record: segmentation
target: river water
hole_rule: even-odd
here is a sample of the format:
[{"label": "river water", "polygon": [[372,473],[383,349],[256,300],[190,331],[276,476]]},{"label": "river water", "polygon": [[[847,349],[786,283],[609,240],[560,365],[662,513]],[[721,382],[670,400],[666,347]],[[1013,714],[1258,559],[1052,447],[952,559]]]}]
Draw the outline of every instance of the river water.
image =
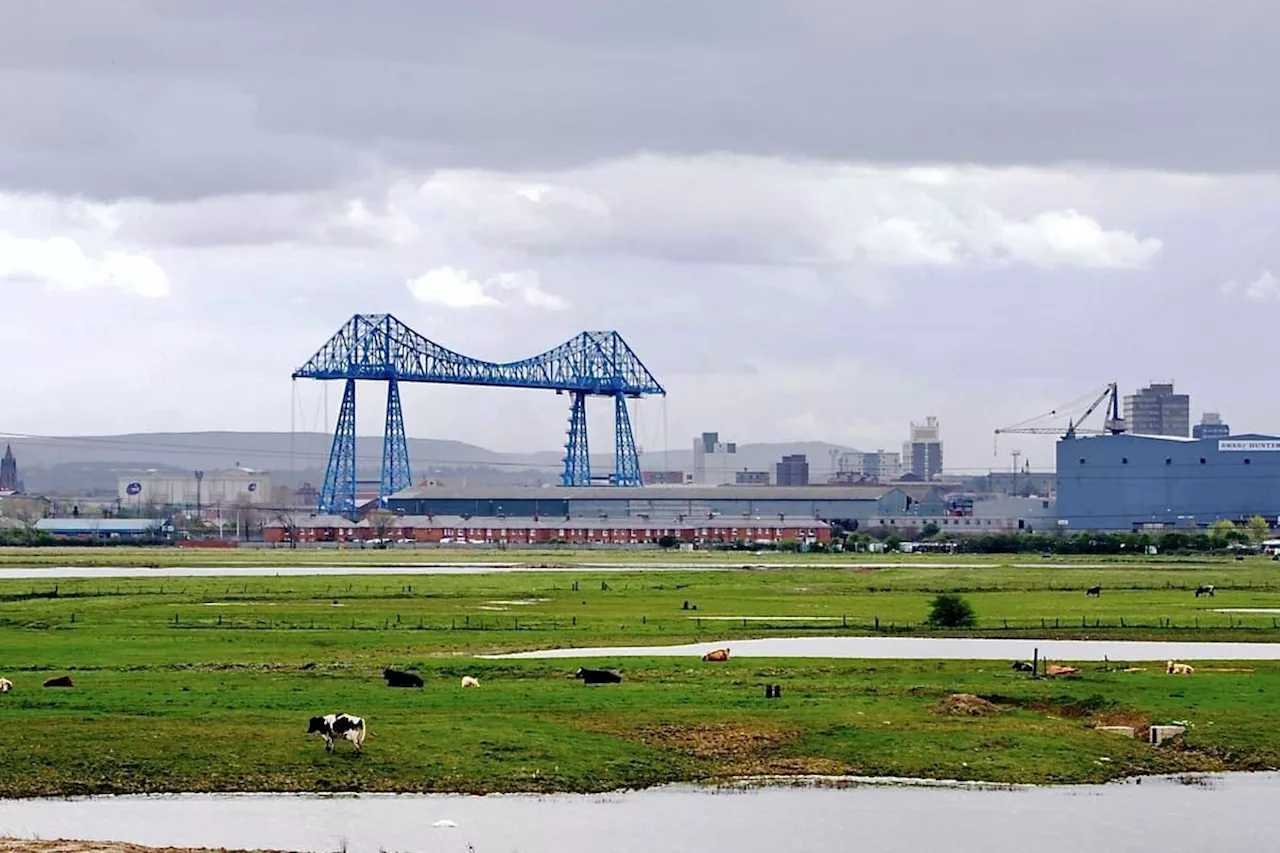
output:
[{"label": "river water", "polygon": [[[971,569],[990,568],[990,562],[853,563],[833,562],[771,562],[764,564],[717,562],[574,562],[564,565],[554,565],[556,555],[549,555],[547,565],[512,562],[381,562],[335,563],[324,565],[241,565],[132,567],[0,567],[0,579],[28,579],[208,577],[324,576],[361,574],[376,575],[468,575],[525,572],[609,572],[664,571],[691,572],[751,569],[841,569],[846,570],[912,568],[941,569]],[[1115,564],[1051,564],[1058,569],[1115,569]],[[1044,564],[1013,564],[1013,568],[1044,569]]]},{"label": "river water", "polygon": [[730,567],[712,566],[626,564],[555,566],[527,566],[519,564],[484,563],[446,564],[389,564],[365,563],[352,564],[300,566],[228,566],[110,567],[39,567],[0,568],[0,579],[85,579],[191,577],[286,577],[376,575],[393,576],[436,575],[475,575],[521,573],[556,573],[666,571],[722,571]]},{"label": "river water", "polygon": [[681,787],[603,796],[372,796],[192,795],[54,800],[0,801],[0,836],[124,841],[159,846],[256,847],[324,853],[410,853],[763,853],[864,850],[880,853],[1031,851],[1038,853],[1121,853],[1267,849],[1275,835],[1273,808],[1280,791],[1280,774],[1228,774],[1184,779],[1160,778],[1102,786],[992,790],[867,786],[839,789],[771,788],[716,792]]},{"label": "river water", "polygon": [[1214,642],[1152,642],[1144,641],[898,637],[812,637],[752,639],[657,646],[571,648],[543,650],[486,656],[490,659],[525,659],[649,657],[698,657],[716,648],[729,647],[734,658],[842,658],[873,659],[1030,660],[1038,648],[1040,658],[1067,661],[1133,661],[1204,660],[1242,661],[1280,660],[1280,643]]}]

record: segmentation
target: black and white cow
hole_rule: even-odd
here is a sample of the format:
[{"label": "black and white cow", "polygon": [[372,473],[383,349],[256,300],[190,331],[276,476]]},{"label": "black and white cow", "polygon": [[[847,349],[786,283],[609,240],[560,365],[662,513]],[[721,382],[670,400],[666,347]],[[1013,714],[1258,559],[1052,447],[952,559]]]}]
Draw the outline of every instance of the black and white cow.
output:
[{"label": "black and white cow", "polygon": [[360,753],[366,734],[365,721],[360,717],[342,713],[310,718],[308,733],[321,736],[326,742],[326,751],[334,750],[334,739],[345,739],[353,743],[356,753]]},{"label": "black and white cow", "polygon": [[1195,597],[1198,598],[1203,595],[1207,595],[1210,597],[1214,597],[1215,591],[1215,587],[1212,585],[1200,585],[1195,592]]}]

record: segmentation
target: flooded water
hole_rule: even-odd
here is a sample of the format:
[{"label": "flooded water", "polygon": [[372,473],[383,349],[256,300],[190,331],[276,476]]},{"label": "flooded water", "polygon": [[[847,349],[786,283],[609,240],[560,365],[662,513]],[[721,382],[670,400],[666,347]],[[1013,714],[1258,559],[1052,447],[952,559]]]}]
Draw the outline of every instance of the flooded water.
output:
[{"label": "flooded water", "polygon": [[[526,562],[371,562],[268,566],[243,565],[134,567],[0,567],[0,579],[146,578],[169,577],[234,577],[323,576],[360,574],[381,575],[472,575],[520,572],[556,572],[717,571],[749,569],[834,569],[857,570],[907,568],[968,569],[991,568],[991,562],[902,562],[885,563],[815,562],[783,562],[753,563],[749,560],[729,562],[582,562],[575,560],[570,564],[555,565],[556,555],[547,555],[547,565],[531,565]],[[1115,569],[1115,564],[1051,564],[1056,568],[1095,569]],[[1015,568],[1044,569],[1042,564],[1011,564]]]},{"label": "flooded water", "polygon": [[487,563],[420,564],[395,564],[364,563],[358,564],[299,566],[242,566],[100,567],[0,568],[0,579],[44,579],[51,580],[85,578],[99,579],[116,578],[206,577],[274,577],[375,575],[477,575],[522,572],[542,573],[593,572],[672,571],[710,571],[723,570],[729,567],[677,565],[619,564],[556,566],[527,566],[519,564]]},{"label": "flooded water", "polygon": [[653,657],[698,657],[714,649],[730,646],[734,658],[849,658],[872,659],[1030,660],[1036,648],[1041,658],[1070,661],[1250,660],[1280,660],[1280,643],[1213,642],[1209,643],[1088,640],[897,637],[802,637],[720,641],[664,646],[574,648],[544,650],[488,656],[492,659],[509,659]]},{"label": "flooded water", "polygon": [[731,791],[672,788],[603,796],[264,796],[260,795],[139,797],[0,802],[0,836],[124,841],[159,846],[256,847],[322,853],[393,853],[656,853],[777,853],[781,851],[840,851],[984,853],[1003,850],[1034,850],[1038,853],[1120,853],[1268,849],[1262,840],[1274,837],[1273,805],[1280,792],[1280,775],[1229,775],[1180,779],[1161,778],[1104,786],[994,790],[865,786],[840,789],[769,788]]}]

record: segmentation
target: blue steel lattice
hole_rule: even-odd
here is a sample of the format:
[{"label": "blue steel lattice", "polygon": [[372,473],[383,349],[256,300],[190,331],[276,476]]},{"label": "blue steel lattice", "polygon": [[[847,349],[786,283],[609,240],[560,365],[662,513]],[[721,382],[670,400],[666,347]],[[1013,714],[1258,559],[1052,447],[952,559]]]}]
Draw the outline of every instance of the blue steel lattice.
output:
[{"label": "blue steel lattice", "polygon": [[563,486],[590,486],[591,478],[585,401],[587,396],[582,392],[573,392],[568,437],[561,481]]},{"label": "blue steel lattice", "polygon": [[306,364],[293,374],[294,378],[387,380],[394,377],[401,381],[465,385],[482,385],[582,392],[594,395],[610,395],[620,392],[630,395],[666,394],[663,388],[616,331],[583,332],[555,348],[533,357],[509,363],[488,362],[464,356],[433,343],[389,314],[354,316]]},{"label": "blue steel lattice", "polygon": [[619,392],[615,397],[615,472],[611,481],[613,485],[624,486],[638,486],[642,484],[639,457],[632,430],[625,395]]},{"label": "blue steel lattice", "polygon": [[[662,386],[616,331],[587,331],[542,354],[514,362],[494,363],[464,356],[430,341],[389,314],[354,315],[311,359],[293,374],[293,379],[346,380],[351,403],[350,440],[345,439],[345,422],[340,418],[319,507],[321,511],[342,511],[339,506],[355,505],[354,380],[430,383],[542,389],[573,394],[570,437],[561,481],[567,485],[588,485],[591,479],[587,454],[585,396],[611,396],[622,410],[615,414],[615,474],[608,479],[615,485],[640,484],[638,458],[624,399],[649,394],[666,395]],[[396,389],[394,414],[389,400],[381,484],[382,498],[393,485],[410,484],[407,453],[402,454],[404,469],[397,468],[403,443],[403,423]]]},{"label": "blue steel lattice", "polygon": [[356,511],[356,425],[355,394],[356,384],[354,379],[347,379],[325,477],[318,503],[319,513],[349,515]]},{"label": "blue steel lattice", "polygon": [[388,497],[412,485],[409,455],[404,427],[398,380],[393,377],[388,382],[387,405],[380,479],[379,504],[385,507]]}]

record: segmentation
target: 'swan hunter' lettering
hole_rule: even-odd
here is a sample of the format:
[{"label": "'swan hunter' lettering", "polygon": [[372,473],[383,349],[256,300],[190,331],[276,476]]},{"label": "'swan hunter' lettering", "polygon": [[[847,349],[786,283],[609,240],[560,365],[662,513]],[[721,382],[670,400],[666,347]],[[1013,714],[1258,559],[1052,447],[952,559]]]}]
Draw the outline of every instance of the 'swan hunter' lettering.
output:
[{"label": "'swan hunter' lettering", "polygon": [[1242,452],[1280,452],[1280,440],[1225,440],[1218,441],[1218,450],[1224,452],[1231,451]]}]

